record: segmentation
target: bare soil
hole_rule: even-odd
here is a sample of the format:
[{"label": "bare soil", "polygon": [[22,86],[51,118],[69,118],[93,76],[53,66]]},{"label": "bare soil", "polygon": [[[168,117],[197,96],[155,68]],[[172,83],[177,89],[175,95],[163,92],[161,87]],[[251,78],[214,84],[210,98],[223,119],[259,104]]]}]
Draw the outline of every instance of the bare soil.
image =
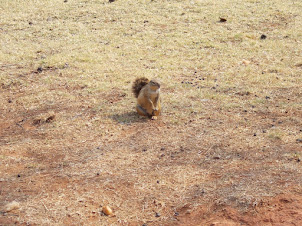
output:
[{"label": "bare soil", "polygon": [[[1,219],[2,224],[94,224],[102,222],[104,224],[149,225],[300,225],[302,217],[301,206],[301,161],[298,155],[301,145],[297,142],[287,143],[277,138],[264,139],[265,131],[274,125],[280,127],[298,127],[297,122],[293,122],[287,118],[294,115],[298,112],[272,112],[264,114],[253,109],[243,113],[244,120],[251,122],[251,128],[246,131],[246,125],[235,116],[236,112],[214,109],[210,103],[202,117],[190,120],[181,128],[166,123],[165,118],[170,117],[167,112],[158,121],[150,121],[138,117],[134,111],[121,115],[112,115],[117,124],[132,119],[131,123],[123,124],[120,130],[103,137],[86,128],[78,128],[78,132],[71,131],[67,134],[52,131],[53,124],[64,116],[65,112],[75,112],[80,109],[63,106],[24,112],[17,102],[7,103],[14,107],[1,117],[1,136],[2,156],[9,156],[1,163],[1,200],[2,206],[10,201],[16,200],[21,203],[21,208],[8,213],[2,212]],[[115,215],[110,217],[102,215],[100,205],[111,205]],[[88,109],[80,117],[87,121],[97,113]],[[56,141],[49,146],[46,141]],[[233,135],[237,129],[243,132]]]}]

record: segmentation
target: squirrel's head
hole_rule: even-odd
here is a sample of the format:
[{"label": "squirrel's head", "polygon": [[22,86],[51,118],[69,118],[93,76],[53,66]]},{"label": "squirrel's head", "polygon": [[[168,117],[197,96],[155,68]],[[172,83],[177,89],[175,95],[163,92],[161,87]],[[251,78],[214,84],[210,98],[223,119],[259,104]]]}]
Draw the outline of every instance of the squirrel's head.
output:
[{"label": "squirrel's head", "polygon": [[153,79],[148,83],[150,84],[150,88],[155,91],[160,88],[160,83],[157,79]]}]

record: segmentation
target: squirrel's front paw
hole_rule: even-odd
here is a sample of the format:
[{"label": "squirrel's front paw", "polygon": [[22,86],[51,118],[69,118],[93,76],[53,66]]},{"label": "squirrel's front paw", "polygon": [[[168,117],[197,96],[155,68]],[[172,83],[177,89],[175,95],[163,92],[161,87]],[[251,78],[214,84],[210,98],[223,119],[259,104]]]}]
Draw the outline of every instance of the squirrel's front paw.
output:
[{"label": "squirrel's front paw", "polygon": [[151,120],[156,120],[157,118],[157,116],[153,116],[152,115]]}]

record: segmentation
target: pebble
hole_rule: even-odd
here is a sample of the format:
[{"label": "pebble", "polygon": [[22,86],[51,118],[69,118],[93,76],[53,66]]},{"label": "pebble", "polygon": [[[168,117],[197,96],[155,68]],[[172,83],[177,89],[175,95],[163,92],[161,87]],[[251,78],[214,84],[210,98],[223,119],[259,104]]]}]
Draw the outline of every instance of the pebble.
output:
[{"label": "pebble", "polygon": [[112,210],[109,206],[104,206],[102,208],[102,212],[106,215],[108,215],[106,216],[112,215],[113,211]]},{"label": "pebble", "polygon": [[20,207],[20,203],[15,201],[11,201],[13,202],[7,204],[4,209],[6,211],[4,212],[9,212],[13,210],[21,208]]},{"label": "pebble", "polygon": [[220,17],[219,20],[219,22],[223,23],[227,21],[227,19]]},{"label": "pebble", "polygon": [[247,65],[251,64],[250,63],[250,61],[246,60],[244,60],[243,59],[242,64]]}]

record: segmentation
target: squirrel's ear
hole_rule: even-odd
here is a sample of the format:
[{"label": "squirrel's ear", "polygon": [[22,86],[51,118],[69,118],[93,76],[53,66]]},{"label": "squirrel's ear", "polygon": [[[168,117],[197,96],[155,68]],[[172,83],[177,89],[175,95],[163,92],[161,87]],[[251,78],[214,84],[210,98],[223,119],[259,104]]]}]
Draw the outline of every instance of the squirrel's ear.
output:
[{"label": "squirrel's ear", "polygon": [[159,83],[159,85],[161,81],[159,80],[161,79],[156,78],[152,78],[151,82],[152,81],[156,83]]}]

